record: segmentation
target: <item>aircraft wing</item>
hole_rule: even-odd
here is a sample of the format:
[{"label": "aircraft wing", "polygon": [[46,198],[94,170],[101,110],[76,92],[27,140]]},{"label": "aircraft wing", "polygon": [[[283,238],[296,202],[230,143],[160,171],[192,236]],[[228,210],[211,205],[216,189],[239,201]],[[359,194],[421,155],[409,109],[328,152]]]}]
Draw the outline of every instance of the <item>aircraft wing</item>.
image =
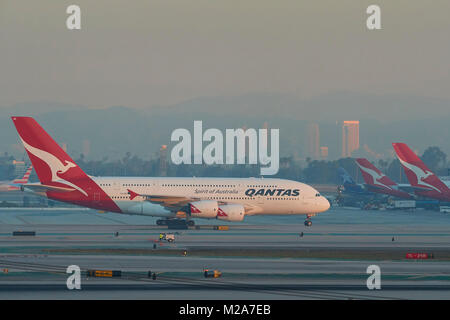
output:
[{"label": "aircraft wing", "polygon": [[131,200],[138,196],[144,197],[146,201],[148,201],[153,203],[158,204],[172,210],[181,208],[185,206],[189,203],[193,201],[197,201],[201,200],[200,198],[180,196],[155,195],[139,194],[129,189],[128,188],[128,192]]},{"label": "aircraft wing", "polygon": [[[187,205],[191,202],[195,201],[199,201],[202,199],[195,197],[177,196],[157,195],[139,194],[129,189],[127,189],[130,196],[130,200],[132,200],[138,196],[145,198],[145,200],[153,203],[158,204],[170,210],[179,210]],[[250,214],[251,212],[258,211],[259,207],[251,205],[244,205],[244,207],[246,214]],[[227,202],[218,200],[218,204],[226,204]]]}]

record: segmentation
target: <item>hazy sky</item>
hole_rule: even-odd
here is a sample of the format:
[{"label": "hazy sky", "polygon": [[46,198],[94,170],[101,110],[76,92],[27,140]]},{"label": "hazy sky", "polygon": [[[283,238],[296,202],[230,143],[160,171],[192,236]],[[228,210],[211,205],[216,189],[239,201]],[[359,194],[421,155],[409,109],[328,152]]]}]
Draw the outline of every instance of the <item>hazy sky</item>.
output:
[{"label": "hazy sky", "polygon": [[[53,101],[97,107],[116,105],[140,107],[158,104],[170,104],[198,96],[237,95],[253,92],[272,92],[287,93],[306,98],[337,91],[377,94],[393,93],[450,99],[450,18],[450,0],[400,0],[390,1],[340,0],[295,1],[251,0],[173,0],[169,1],[57,0],[0,0],[0,107],[28,101]],[[71,4],[80,5],[82,12],[82,31],[70,31],[66,29],[66,7]],[[366,29],[366,7],[371,4],[381,5],[382,30],[370,31]]]}]

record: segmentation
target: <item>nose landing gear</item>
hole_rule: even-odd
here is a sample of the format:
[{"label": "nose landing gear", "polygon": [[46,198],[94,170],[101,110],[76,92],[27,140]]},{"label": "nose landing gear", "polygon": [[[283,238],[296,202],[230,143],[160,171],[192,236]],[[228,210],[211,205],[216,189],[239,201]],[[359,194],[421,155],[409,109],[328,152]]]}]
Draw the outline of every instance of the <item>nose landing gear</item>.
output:
[{"label": "nose landing gear", "polygon": [[308,214],[306,217],[306,219],[304,223],[304,225],[308,227],[312,226],[311,216],[312,217],[316,214]]}]

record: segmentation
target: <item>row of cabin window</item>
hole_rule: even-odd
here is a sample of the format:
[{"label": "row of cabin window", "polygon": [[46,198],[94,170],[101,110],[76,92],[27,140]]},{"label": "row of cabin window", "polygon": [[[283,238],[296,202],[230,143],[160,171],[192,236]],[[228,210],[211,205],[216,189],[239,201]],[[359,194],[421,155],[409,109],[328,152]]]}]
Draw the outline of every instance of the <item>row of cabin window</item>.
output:
[{"label": "row of cabin window", "polygon": [[[166,187],[167,186],[187,187],[234,187],[237,187],[234,185],[199,185],[193,184],[195,185],[188,184],[190,185],[180,184],[163,184],[162,186]],[[259,186],[253,185],[249,185],[246,187],[251,188],[275,188],[278,186],[273,186],[263,185]],[[126,187],[127,186],[151,186],[151,184],[123,184],[122,186]],[[100,186],[111,186],[111,184],[100,184]]]},{"label": "row of cabin window", "polygon": [[182,187],[231,187],[235,188],[237,186],[233,185],[206,185],[188,184],[164,184],[161,186],[165,187],[169,186]]},{"label": "row of cabin window", "polygon": [[[221,200],[239,200],[250,199],[253,197],[208,197],[208,199]],[[267,198],[267,200],[284,200],[288,199],[289,200],[294,200],[298,198],[296,197],[291,197],[289,198]],[[129,196],[114,196],[111,198],[116,199],[129,199]]]},{"label": "row of cabin window", "polygon": [[248,188],[276,188],[279,186],[271,185],[247,185]]}]

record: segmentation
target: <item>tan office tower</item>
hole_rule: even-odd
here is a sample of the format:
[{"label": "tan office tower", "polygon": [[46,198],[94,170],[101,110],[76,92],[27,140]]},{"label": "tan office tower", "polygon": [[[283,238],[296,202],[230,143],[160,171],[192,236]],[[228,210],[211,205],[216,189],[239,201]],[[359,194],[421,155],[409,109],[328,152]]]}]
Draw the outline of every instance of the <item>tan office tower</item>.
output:
[{"label": "tan office tower", "polygon": [[341,154],[343,158],[347,157],[351,157],[353,152],[354,151],[359,149],[359,121],[358,120],[354,121],[343,121],[342,128],[342,154]]},{"label": "tan office tower", "polygon": [[320,152],[321,158],[322,160],[326,160],[328,157],[328,147],[326,146],[321,146],[320,148]]},{"label": "tan office tower", "polygon": [[308,131],[307,135],[308,139],[308,156],[314,159],[318,159],[320,155],[320,138],[319,125],[316,123],[310,123],[308,126]]}]

